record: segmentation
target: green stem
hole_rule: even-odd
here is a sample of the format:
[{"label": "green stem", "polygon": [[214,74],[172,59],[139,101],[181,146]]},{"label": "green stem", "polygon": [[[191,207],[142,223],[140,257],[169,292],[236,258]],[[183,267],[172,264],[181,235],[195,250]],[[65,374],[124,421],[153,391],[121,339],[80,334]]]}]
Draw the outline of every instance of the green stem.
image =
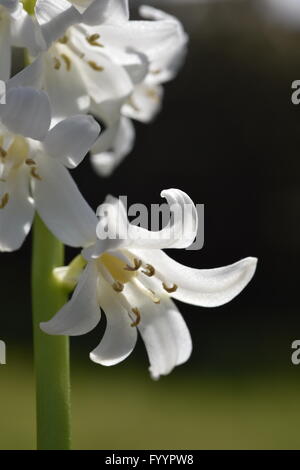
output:
[{"label": "green stem", "polygon": [[45,450],[62,450],[70,448],[70,390],[69,357],[69,342],[68,337],[47,335],[41,331],[39,326],[40,322],[48,321],[62,306],[66,301],[66,291],[58,284],[53,275],[53,269],[64,264],[64,247],[48,230],[37,215],[34,224],[32,266],[33,325],[34,333],[34,346],[36,381],[37,418],[37,448]]},{"label": "green stem", "polygon": [[24,7],[27,12],[31,15],[35,14],[34,13],[34,9],[36,1],[37,0],[23,0]]}]

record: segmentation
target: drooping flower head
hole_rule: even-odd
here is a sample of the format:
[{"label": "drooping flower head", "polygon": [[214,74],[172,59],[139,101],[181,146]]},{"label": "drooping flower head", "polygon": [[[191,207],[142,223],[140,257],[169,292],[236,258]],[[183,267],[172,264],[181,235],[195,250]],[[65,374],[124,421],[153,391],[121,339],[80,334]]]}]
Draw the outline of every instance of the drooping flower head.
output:
[{"label": "drooping flower head", "polygon": [[[202,270],[186,267],[173,260],[161,250],[165,248],[184,248],[192,243],[197,233],[198,222],[196,208],[188,195],[176,188],[161,192],[172,208],[176,207],[182,214],[188,206],[189,210],[182,221],[174,220],[166,227],[158,232],[152,232],[129,223],[125,209],[121,201],[111,197],[97,210],[100,217],[97,229],[98,242],[85,248],[82,253],[86,265],[82,272],[84,263],[76,261],[68,267],[60,268],[56,271],[57,276],[67,284],[78,284],[70,301],[49,321],[40,325],[47,334],[79,335],[84,334],[93,329],[100,321],[100,307],[106,315],[107,324],[105,333],[99,345],[90,355],[92,360],[102,365],[111,366],[124,360],[134,349],[139,331],[145,344],[150,362],[150,371],[153,378],[168,374],[174,367],[187,361],[191,354],[192,344],[190,334],[181,314],[172,299],[194,305],[205,307],[215,307],[227,303],[240,293],[249,282],[255,272],[257,259],[249,257],[226,267]],[[114,238],[102,237],[104,233],[115,234]]]},{"label": "drooping flower head", "polygon": [[64,0],[38,0],[35,9],[36,20],[40,27],[47,50],[43,53],[44,69],[43,89],[48,92],[53,110],[53,114],[57,120],[73,114],[91,112],[102,122],[105,128],[92,150],[92,162],[95,169],[102,175],[109,175],[113,170],[132,149],[135,135],[131,119],[148,122],[156,115],[161,106],[162,89],[161,84],[173,78],[183,60],[186,48],[187,38],[179,21],[173,17],[153,8],[142,6],[141,15],[146,18],[140,21],[129,21],[128,1],[118,0],[71,2]]},{"label": "drooping flower head", "polygon": [[91,223],[95,223],[95,215],[83,198],[67,169],[77,167],[99,135],[100,128],[97,122],[90,116],[79,115],[68,118],[51,127],[51,111],[49,99],[45,92],[29,87],[16,87],[16,78],[7,84],[6,104],[0,105],[0,251],[12,251],[18,249],[22,244],[31,227],[34,214],[36,209],[50,230],[64,243],[73,246],[81,246],[88,238],[92,241],[96,236],[87,230]]}]

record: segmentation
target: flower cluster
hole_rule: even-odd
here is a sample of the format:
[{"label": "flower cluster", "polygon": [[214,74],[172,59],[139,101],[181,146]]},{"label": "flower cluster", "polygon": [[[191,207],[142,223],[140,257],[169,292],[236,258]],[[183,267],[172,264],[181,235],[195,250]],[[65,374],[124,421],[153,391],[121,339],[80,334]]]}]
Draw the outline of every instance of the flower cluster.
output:
[{"label": "flower cluster", "polygon": [[[198,222],[196,208],[188,195],[177,189],[164,190],[161,195],[180,208],[187,204],[193,208],[180,231],[174,226],[172,238],[167,240],[163,229],[155,238],[146,230],[129,224],[125,209],[119,200],[109,197],[106,201],[112,210],[104,216],[100,206],[96,215],[84,199],[69,172],[83,161],[89,151],[97,174],[107,177],[133,148],[135,133],[132,119],[148,123],[160,111],[164,83],[174,78],[184,60],[188,39],[180,22],[174,17],[152,7],[140,7],[141,20],[130,20],[128,0],[37,0],[32,16],[26,12],[22,2],[17,0],[0,0],[0,78],[6,85],[5,104],[0,104],[0,251],[13,251],[20,247],[29,231],[36,210],[50,231],[66,245],[82,248],[82,253],[69,266],[56,269],[55,274],[58,280],[75,290],[69,302],[48,322],[40,325],[47,334],[77,335],[86,333],[95,327],[100,319],[100,308],[106,313],[107,327],[101,343],[91,354],[91,360],[104,365],[113,365],[125,359],[134,348],[139,331],[145,343],[149,358],[152,378],[168,374],[174,367],[186,361],[191,354],[192,344],[188,329],[172,298],[198,306],[213,307],[227,303],[244,288],[253,276],[256,265],[256,258],[246,258],[230,266],[208,270],[192,269],[175,262],[163,252],[163,248],[185,248],[192,243],[197,233]],[[26,65],[18,74],[11,76],[12,46],[25,48]],[[100,239],[99,228],[116,229],[119,221],[129,229],[125,238],[120,232],[115,239]]]}]

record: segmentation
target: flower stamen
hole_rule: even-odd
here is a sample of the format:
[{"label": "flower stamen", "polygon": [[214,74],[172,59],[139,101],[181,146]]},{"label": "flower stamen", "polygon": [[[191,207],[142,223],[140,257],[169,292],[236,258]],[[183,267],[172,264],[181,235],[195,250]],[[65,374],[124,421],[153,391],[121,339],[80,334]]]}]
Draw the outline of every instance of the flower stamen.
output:
[{"label": "flower stamen", "polygon": [[134,265],[133,267],[128,265],[128,263],[124,268],[124,270],[131,271],[135,271],[139,270],[139,269],[142,265],[142,261],[136,258],[134,258]]},{"label": "flower stamen", "polygon": [[61,54],[61,56],[65,63],[67,71],[70,71],[72,63],[70,58],[65,54]]},{"label": "flower stamen", "polygon": [[132,324],[131,322],[131,327],[135,327],[138,326],[141,320],[141,316],[140,311],[138,308],[132,308],[132,314],[133,312],[136,317],[136,319]]},{"label": "flower stamen", "polygon": [[61,66],[61,64],[60,60],[56,57],[54,57],[54,69],[59,70]]},{"label": "flower stamen", "polygon": [[7,193],[5,193],[1,199],[0,204],[0,209],[6,208],[5,207],[9,201],[9,194]]},{"label": "flower stamen", "polygon": [[91,61],[86,62],[88,63],[88,64],[93,70],[98,71],[103,71],[104,69],[105,68],[101,66],[96,63],[97,62]]},{"label": "flower stamen", "polygon": [[37,169],[36,167],[32,167],[30,172],[31,176],[35,178],[35,179],[42,180],[42,179],[38,173],[37,174]]},{"label": "flower stamen", "polygon": [[174,284],[170,287],[167,286],[165,282],[163,282],[162,285],[164,289],[165,290],[169,293],[171,293],[175,292],[178,288],[179,287],[175,284]]},{"label": "flower stamen", "polygon": [[36,165],[36,163],[33,159],[29,158],[25,160],[25,164],[29,166]]},{"label": "flower stamen", "polygon": [[113,289],[117,292],[119,293],[123,291],[124,287],[124,283],[123,285],[120,281],[115,281],[112,285]]},{"label": "flower stamen", "polygon": [[68,37],[65,35],[59,39],[58,38],[58,42],[62,44],[66,44],[68,41]]},{"label": "flower stamen", "polygon": [[100,37],[100,34],[95,33],[90,36],[87,36],[86,39],[89,44],[93,46],[102,47],[104,47],[104,45],[97,41]]},{"label": "flower stamen", "polygon": [[155,275],[155,269],[152,265],[148,264],[147,263],[144,270],[142,270],[142,273],[148,276],[149,277],[153,277],[151,276]]},{"label": "flower stamen", "polygon": [[160,97],[156,91],[155,89],[151,89],[147,90],[147,93],[146,93],[149,98],[157,102],[160,102]]},{"label": "flower stamen", "polygon": [[7,152],[0,146],[0,154],[2,158],[5,158],[7,156]]}]

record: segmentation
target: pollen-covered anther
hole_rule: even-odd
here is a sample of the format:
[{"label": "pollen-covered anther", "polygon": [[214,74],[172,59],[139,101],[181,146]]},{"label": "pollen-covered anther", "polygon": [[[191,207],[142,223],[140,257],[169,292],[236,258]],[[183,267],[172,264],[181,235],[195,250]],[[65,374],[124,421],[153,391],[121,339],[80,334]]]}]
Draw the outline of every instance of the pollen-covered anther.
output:
[{"label": "pollen-covered anther", "polygon": [[164,289],[165,290],[169,293],[171,293],[175,292],[178,288],[179,287],[175,284],[174,284],[170,287],[166,285],[167,284],[163,282],[162,285]]},{"label": "pollen-covered anther", "polygon": [[0,146],[0,155],[3,159],[4,158],[7,156],[7,152]]},{"label": "pollen-covered anther", "polygon": [[68,38],[65,34],[64,36],[58,39],[58,42],[62,44],[66,44],[68,42]]},{"label": "pollen-covered anther", "polygon": [[91,61],[86,62],[88,63],[88,64],[93,70],[98,71],[103,71],[104,69],[105,68],[101,66],[96,63],[97,62]]},{"label": "pollen-covered anther", "polygon": [[66,67],[67,71],[70,71],[72,63],[70,58],[65,54],[61,54],[61,58],[64,60]]},{"label": "pollen-covered anther", "polygon": [[134,261],[134,265],[133,267],[128,265],[128,263],[124,268],[124,270],[129,271],[135,271],[139,270],[139,269],[142,265],[142,261],[136,258],[134,258],[133,263]]},{"label": "pollen-covered anther", "polygon": [[29,166],[37,165],[36,164],[36,163],[33,159],[29,158],[25,160],[25,164]]},{"label": "pollen-covered anther", "polygon": [[131,322],[131,327],[135,327],[138,326],[141,320],[141,316],[140,311],[138,308],[132,308],[132,313],[136,316],[136,320],[132,323]]},{"label": "pollen-covered anther", "polygon": [[9,194],[7,193],[5,193],[2,197],[0,201],[0,209],[2,209],[6,206],[9,201]]},{"label": "pollen-covered anther", "polygon": [[148,89],[146,94],[147,94],[148,97],[153,100],[158,102],[160,101],[160,97],[156,91],[155,89]]},{"label": "pollen-covered anther", "polygon": [[144,270],[142,270],[142,273],[148,276],[149,277],[153,277],[151,276],[155,275],[155,269],[152,265],[148,264],[147,263]]},{"label": "pollen-covered anther", "polygon": [[59,70],[61,66],[61,64],[60,60],[56,57],[55,56],[53,60],[54,62],[54,69]]},{"label": "pollen-covered anther", "polygon": [[119,293],[123,291],[124,287],[124,284],[120,283],[122,282],[116,281],[112,284],[113,289],[117,292]]},{"label": "pollen-covered anther", "polygon": [[100,47],[104,47],[104,45],[99,42],[98,41],[99,37],[100,39],[100,34],[99,34],[96,33],[86,37],[87,42],[91,45],[94,46]]},{"label": "pollen-covered anther", "polygon": [[35,178],[35,179],[42,180],[41,176],[37,173],[37,169],[36,167],[32,167],[30,172],[31,176]]}]

